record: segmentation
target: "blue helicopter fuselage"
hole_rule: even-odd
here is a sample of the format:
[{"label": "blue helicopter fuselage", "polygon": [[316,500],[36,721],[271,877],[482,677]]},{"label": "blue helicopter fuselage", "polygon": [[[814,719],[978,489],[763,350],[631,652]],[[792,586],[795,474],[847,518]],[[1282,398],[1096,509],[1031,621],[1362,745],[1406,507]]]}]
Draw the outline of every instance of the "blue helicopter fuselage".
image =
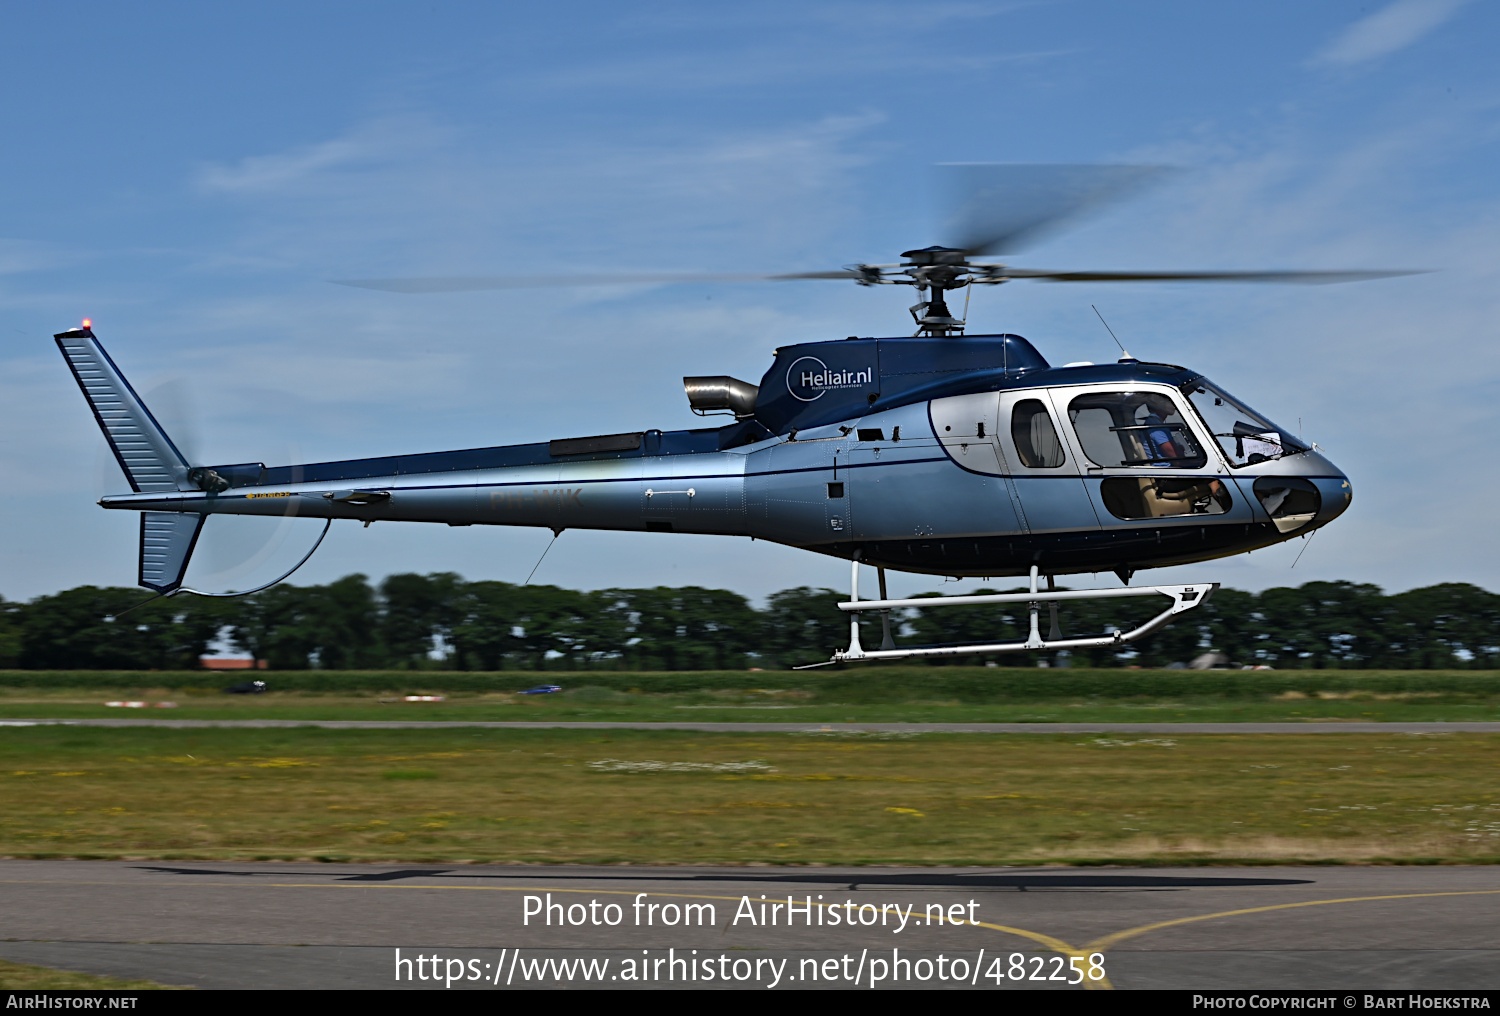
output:
[{"label": "blue helicopter fuselage", "polygon": [[105,508],[210,514],[291,515],[318,518],[736,535],[760,539],[903,571],[960,576],[996,576],[1136,570],[1238,554],[1308,533],[1343,513],[1352,496],[1348,479],[1315,448],[1267,421],[1196,372],[1172,365],[1139,362],[1051,367],[1028,341],[1013,335],[988,336],[855,339],[783,347],[755,393],[753,408],[728,426],[700,430],[639,432],[520,445],[275,467],[254,463],[212,467],[213,484],[197,482],[102,499]]}]

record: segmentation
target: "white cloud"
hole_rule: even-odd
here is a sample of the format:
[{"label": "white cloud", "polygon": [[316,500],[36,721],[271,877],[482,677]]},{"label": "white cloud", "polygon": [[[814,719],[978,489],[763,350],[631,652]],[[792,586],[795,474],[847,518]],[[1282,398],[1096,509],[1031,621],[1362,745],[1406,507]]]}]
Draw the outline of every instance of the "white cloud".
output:
[{"label": "white cloud", "polygon": [[1451,18],[1466,4],[1469,0],[1397,0],[1384,8],[1352,24],[1313,57],[1313,64],[1349,66],[1390,54],[1413,44]]},{"label": "white cloud", "polygon": [[930,73],[954,74],[984,72],[1008,65],[1032,65],[1081,52],[1076,46],[977,54],[902,52],[879,41],[831,55],[813,42],[748,50],[729,57],[710,54],[685,54],[668,59],[642,58],[560,68],[551,74],[529,77],[529,85],[562,89],[626,88],[635,91],[696,91],[704,89],[742,88],[774,82],[834,78],[865,74],[877,66],[883,75]]},{"label": "white cloud", "polygon": [[[546,271],[551,268],[752,270],[802,267],[789,262],[815,238],[853,222],[852,174],[868,158],[866,137],[885,119],[876,111],[856,111],[769,129],[698,131],[687,129],[651,139],[623,133],[537,139],[450,128],[416,117],[373,121],[321,143],[207,168],[198,174],[199,187],[251,214],[234,238],[202,253],[198,268],[207,272],[254,269],[294,272],[309,280],[344,277]],[[571,293],[547,297],[553,303],[574,299]]]},{"label": "white cloud", "polygon": [[204,168],[199,183],[205,190],[229,192],[263,190],[294,182],[321,170],[347,163],[364,155],[363,147],[347,139],[338,139],[287,153],[246,158],[231,166],[213,165]]},{"label": "white cloud", "polygon": [[367,123],[339,137],[315,144],[298,147],[284,152],[246,157],[232,164],[208,164],[200,168],[196,182],[200,189],[210,192],[247,193],[283,191],[334,170],[346,170],[429,147],[441,132],[428,120],[394,116]]},{"label": "white cloud", "polygon": [[67,248],[60,244],[13,238],[0,237],[0,274],[10,274],[52,268],[76,263],[87,258],[90,254]]}]

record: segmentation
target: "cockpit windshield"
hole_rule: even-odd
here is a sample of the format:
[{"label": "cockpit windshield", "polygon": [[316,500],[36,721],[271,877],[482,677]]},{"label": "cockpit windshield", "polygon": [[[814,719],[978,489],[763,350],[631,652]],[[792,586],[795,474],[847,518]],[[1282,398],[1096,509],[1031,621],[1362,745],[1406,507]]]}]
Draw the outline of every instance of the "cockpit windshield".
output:
[{"label": "cockpit windshield", "polygon": [[1184,386],[1183,390],[1200,414],[1231,464],[1236,467],[1250,465],[1306,451],[1308,447],[1286,431],[1249,408],[1209,381],[1201,378]]}]

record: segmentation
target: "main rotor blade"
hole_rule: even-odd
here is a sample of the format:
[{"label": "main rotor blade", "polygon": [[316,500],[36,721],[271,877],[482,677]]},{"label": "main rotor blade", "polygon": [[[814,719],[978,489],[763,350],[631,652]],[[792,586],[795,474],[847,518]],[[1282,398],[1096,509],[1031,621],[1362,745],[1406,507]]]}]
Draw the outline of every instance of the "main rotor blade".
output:
[{"label": "main rotor blade", "polygon": [[1327,271],[1051,271],[1004,267],[995,273],[998,277],[1056,282],[1120,282],[1139,281],[1238,282],[1319,285],[1389,278],[1426,273],[1431,270]]},{"label": "main rotor blade", "polygon": [[950,239],[953,245],[972,254],[1013,253],[1039,240],[1045,233],[1094,208],[1138,190],[1170,173],[1166,167],[1139,165],[953,164],[939,166],[942,215],[939,235]]},{"label": "main rotor blade", "polygon": [[764,274],[735,273],[725,274],[683,273],[587,274],[572,275],[563,273],[539,276],[471,276],[328,280],[335,284],[359,288],[404,293],[435,293],[551,287],[606,286],[693,283],[743,282],[809,279],[858,279],[858,273],[845,270],[819,272]]}]

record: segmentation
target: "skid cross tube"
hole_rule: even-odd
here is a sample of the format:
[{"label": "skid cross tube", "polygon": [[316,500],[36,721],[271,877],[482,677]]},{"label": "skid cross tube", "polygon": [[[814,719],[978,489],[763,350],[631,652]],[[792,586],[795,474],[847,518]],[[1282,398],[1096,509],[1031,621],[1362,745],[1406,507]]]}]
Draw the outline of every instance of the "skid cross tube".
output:
[{"label": "skid cross tube", "polygon": [[[836,652],[830,662],[847,662],[1026,651],[1035,651],[1120,646],[1137,640],[1165,625],[1175,616],[1206,603],[1219,587],[1219,583],[1206,583],[1083,590],[1038,590],[1038,568],[1031,568],[1030,592],[902,599],[859,600],[857,589],[858,562],[854,561],[855,574],[851,600],[837,604],[840,609],[852,613],[913,608],[1027,602],[1030,606],[1030,635],[1024,642],[939,646],[899,649],[864,650],[859,642],[857,620],[851,618],[851,642],[848,649]],[[1172,602],[1164,611],[1131,631],[1115,631],[1104,636],[1042,639],[1039,626],[1039,610],[1043,602],[1147,596],[1167,596]]]}]

